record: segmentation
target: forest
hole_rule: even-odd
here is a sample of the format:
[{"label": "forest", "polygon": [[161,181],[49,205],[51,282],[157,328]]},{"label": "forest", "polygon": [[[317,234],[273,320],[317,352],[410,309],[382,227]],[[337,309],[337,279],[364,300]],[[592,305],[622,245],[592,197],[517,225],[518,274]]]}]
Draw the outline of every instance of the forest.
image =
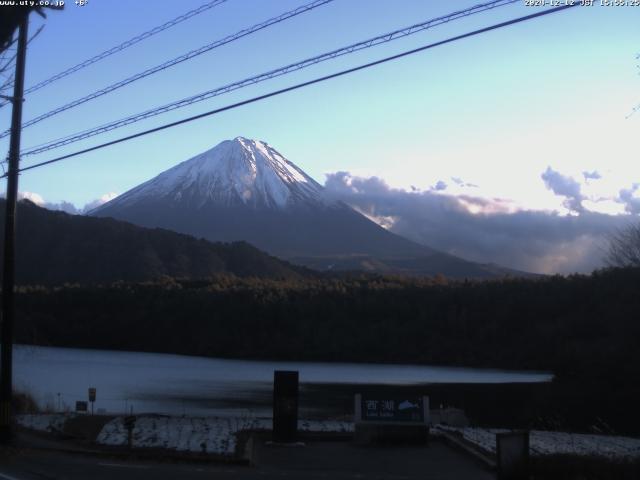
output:
[{"label": "forest", "polygon": [[[355,274],[317,278],[282,279],[240,278],[226,273],[202,280],[183,280],[169,277],[142,283],[119,282],[90,286],[68,284],[56,287],[32,285],[18,288],[16,342],[43,345],[161,352],[235,358],[411,363],[544,370],[556,374],[554,395],[568,396],[579,406],[588,396],[599,417],[607,419],[619,431],[640,432],[640,416],[634,411],[640,396],[640,350],[637,345],[640,338],[640,268],[598,270],[591,275],[555,276],[526,279],[451,282],[442,277],[418,278]],[[570,400],[558,397],[560,403]]]}]

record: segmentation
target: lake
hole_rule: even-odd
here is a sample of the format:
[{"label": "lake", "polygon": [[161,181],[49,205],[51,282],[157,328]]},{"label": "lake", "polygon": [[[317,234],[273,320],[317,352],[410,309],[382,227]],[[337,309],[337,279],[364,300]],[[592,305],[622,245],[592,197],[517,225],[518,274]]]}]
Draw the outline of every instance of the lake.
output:
[{"label": "lake", "polygon": [[331,401],[336,392],[351,399],[352,392],[372,386],[376,388],[404,388],[408,386],[427,388],[431,384],[456,383],[474,383],[491,384],[548,382],[553,378],[550,373],[416,365],[348,363],[296,362],[236,360],[149,353],[93,350],[15,345],[14,350],[14,385],[16,389],[29,392],[41,406],[55,410],[73,409],[77,400],[87,400],[88,387],[97,388],[95,407],[109,413],[133,412],[200,415],[242,415],[271,416],[273,370],[299,370],[301,401],[301,416],[325,413],[339,414],[342,407],[340,402]]}]

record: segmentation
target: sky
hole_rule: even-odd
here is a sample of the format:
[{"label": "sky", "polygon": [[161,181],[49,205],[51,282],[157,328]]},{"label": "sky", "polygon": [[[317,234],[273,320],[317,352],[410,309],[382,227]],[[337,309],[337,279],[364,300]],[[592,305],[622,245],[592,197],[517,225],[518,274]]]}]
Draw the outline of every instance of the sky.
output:
[{"label": "sky", "polygon": [[[412,56],[141,138],[23,173],[19,181],[22,194],[50,205],[72,204],[78,209],[113,197],[224,140],[240,136],[264,140],[337,195],[390,230],[465,258],[543,273],[585,272],[602,266],[607,234],[633,221],[640,211],[640,165],[637,146],[640,113],[631,114],[640,101],[640,7],[606,7],[597,2],[591,7],[578,7],[431,49]],[[337,0],[229,44],[23,130],[22,146],[26,148],[378,35],[475,5],[477,1]],[[307,3],[303,0],[231,0],[27,96],[23,114],[24,121],[191,50]],[[89,0],[81,7],[69,1],[63,12],[49,12],[47,20],[32,15],[31,34],[44,24],[42,32],[28,45],[26,87],[203,4],[204,0],[163,1]],[[321,76],[539,10],[523,0],[246,88],[59,149],[21,159],[25,166]],[[0,130],[10,127],[10,108],[0,108]],[[0,140],[0,149],[8,149],[7,138]]]}]

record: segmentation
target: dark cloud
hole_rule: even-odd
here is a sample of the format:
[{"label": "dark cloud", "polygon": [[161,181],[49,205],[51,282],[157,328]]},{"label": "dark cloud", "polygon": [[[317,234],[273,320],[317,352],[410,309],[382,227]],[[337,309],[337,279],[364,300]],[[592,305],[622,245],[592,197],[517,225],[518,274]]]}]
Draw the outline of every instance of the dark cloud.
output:
[{"label": "dark cloud", "polygon": [[554,170],[549,166],[542,174],[541,177],[548,189],[552,190],[557,195],[565,197],[564,206],[570,210],[576,212],[580,212],[584,211],[584,207],[582,205],[582,201],[585,199],[581,192],[581,185],[577,181]]},{"label": "dark cloud", "polygon": [[[500,199],[488,199],[466,195],[454,196],[431,191],[408,192],[390,187],[378,177],[366,178],[353,177],[345,171],[327,175],[326,185],[329,194],[344,201],[373,219],[377,219],[392,231],[413,240],[470,260],[486,263],[495,263],[517,269],[545,273],[587,272],[602,266],[607,235],[629,221],[630,216],[610,216],[583,210],[579,215],[564,216],[554,213],[538,211],[512,211],[512,204]],[[553,175],[548,175],[554,185],[563,184]],[[569,188],[566,192],[575,196],[577,190]],[[481,212],[473,215],[469,210]]]}]

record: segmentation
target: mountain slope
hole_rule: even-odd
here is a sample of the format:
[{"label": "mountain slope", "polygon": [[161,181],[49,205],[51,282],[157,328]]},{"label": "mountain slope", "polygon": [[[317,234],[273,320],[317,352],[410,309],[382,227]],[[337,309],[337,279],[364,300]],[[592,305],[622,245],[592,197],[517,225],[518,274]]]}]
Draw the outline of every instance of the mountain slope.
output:
[{"label": "mountain slope", "polygon": [[483,264],[468,261],[446,253],[437,252],[428,256],[404,258],[383,258],[358,255],[329,257],[299,257],[289,258],[290,262],[316,270],[329,272],[336,271],[355,271],[374,272],[384,274],[419,276],[428,276],[432,277],[443,274],[450,278],[466,278],[485,279],[505,277],[520,277],[533,278],[542,276],[537,274],[505,268],[495,264]]},{"label": "mountain slope", "polygon": [[237,137],[177,165],[92,211],[89,215],[119,219],[148,227],[160,227],[216,241],[246,241],[276,256],[321,270],[365,270],[381,272],[432,275],[439,273],[453,277],[495,277],[514,272],[470,262],[416,243],[386,230],[342,202],[329,198],[320,184],[266,143]]},{"label": "mountain slope", "polygon": [[109,216],[144,226],[165,228],[206,238],[215,241],[232,241],[243,240],[280,257],[340,255],[367,255],[399,257],[430,255],[433,250],[388,232],[341,202],[329,199],[325,195],[323,187],[266,143],[238,137],[221,143],[212,149],[177,165],[89,213],[95,216]]},{"label": "mountain slope", "polygon": [[[21,201],[18,207],[17,234],[17,284],[57,284],[66,282],[95,283],[120,280],[137,281],[154,279],[165,275],[174,277],[203,278],[220,273],[227,273],[239,276],[251,276],[281,278],[300,278],[311,273],[265,254],[247,243],[217,244],[170,231],[158,229],[148,229],[112,219],[77,216],[47,210],[27,201]],[[4,216],[4,200],[0,200],[0,221]],[[0,249],[3,242],[0,238]]]},{"label": "mountain slope", "polygon": [[323,187],[275,150],[265,143],[238,137],[235,139],[222,142],[214,148],[175,166],[146,182],[116,198],[108,206],[97,208],[96,212],[112,209],[117,206],[124,207],[145,200],[170,199],[173,204],[187,205],[196,209],[213,204],[227,207],[244,206],[260,210],[269,209],[283,210],[288,207],[304,205],[311,206],[325,205],[323,198]]}]

